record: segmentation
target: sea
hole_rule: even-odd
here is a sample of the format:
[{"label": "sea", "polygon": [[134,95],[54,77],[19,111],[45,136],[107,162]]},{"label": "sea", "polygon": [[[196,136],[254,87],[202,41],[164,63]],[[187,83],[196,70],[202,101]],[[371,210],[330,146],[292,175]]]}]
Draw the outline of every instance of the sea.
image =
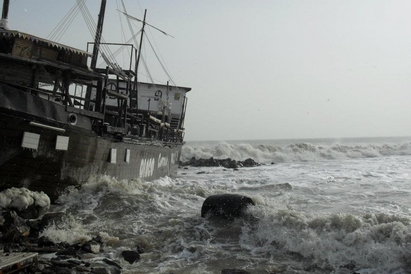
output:
[{"label": "sea", "polygon": [[[104,243],[100,256],[119,261],[125,273],[222,273],[222,269],[234,269],[257,273],[358,273],[363,274],[380,273],[411,273],[411,137],[393,138],[366,138],[218,141],[187,142],[182,149],[181,161],[189,161],[192,157],[243,160],[251,158],[262,165],[254,167],[233,169],[221,167],[181,167],[176,178],[168,177],[152,181],[145,181],[138,179],[121,181],[107,176],[92,178],[80,189],[69,189],[49,211],[65,212],[67,217],[64,225],[50,225],[41,233],[56,242],[78,243],[100,235]],[[211,194],[242,194],[253,199],[255,206],[249,206],[242,217],[228,220],[210,216],[203,219],[200,215],[202,204]],[[122,259],[121,251],[138,249],[142,252],[139,262],[130,264]]]}]

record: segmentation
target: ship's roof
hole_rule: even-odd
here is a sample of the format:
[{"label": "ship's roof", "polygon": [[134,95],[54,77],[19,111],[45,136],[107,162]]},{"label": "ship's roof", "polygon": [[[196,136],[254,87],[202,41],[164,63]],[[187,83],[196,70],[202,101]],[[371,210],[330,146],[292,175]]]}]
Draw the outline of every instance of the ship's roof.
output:
[{"label": "ship's roof", "polygon": [[[143,82],[139,81],[139,84],[149,86],[150,88],[150,86],[167,87],[167,85],[155,83],[151,83]],[[171,86],[171,84],[169,87],[180,89],[184,89],[187,93],[188,92],[193,88],[189,87],[175,86]]]},{"label": "ship's roof", "polygon": [[16,37],[24,39],[29,40],[35,43],[42,43],[47,45],[47,46],[56,48],[59,50],[64,50],[77,54],[90,56],[93,55],[85,51],[74,48],[61,44],[45,39],[41,38],[28,34],[15,30],[0,30],[0,35],[6,37]]}]

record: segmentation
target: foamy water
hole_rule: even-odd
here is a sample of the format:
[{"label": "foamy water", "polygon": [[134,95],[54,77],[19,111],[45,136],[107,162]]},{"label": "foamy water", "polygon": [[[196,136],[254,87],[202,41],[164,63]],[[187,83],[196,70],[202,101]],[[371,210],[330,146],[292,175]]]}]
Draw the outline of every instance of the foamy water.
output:
[{"label": "foamy water", "polygon": [[[242,168],[237,171],[217,167],[180,169],[178,178],[165,178],[149,182],[138,180],[120,181],[107,177],[95,178],[78,190],[73,190],[60,198],[60,204],[52,210],[66,212],[67,219],[63,225],[55,224],[42,233],[57,242],[64,241],[72,243],[87,240],[97,235],[101,236],[105,243],[103,255],[121,261],[125,273],[220,273],[223,268],[239,268],[255,273],[410,273],[411,265],[411,182],[410,178],[411,170],[410,141],[406,139],[364,140],[337,143],[334,139],[306,142],[286,141],[202,143],[187,144],[183,150],[184,158],[199,157],[231,158],[241,160],[251,157],[267,165],[251,168]],[[212,218],[205,219],[200,217],[201,206],[206,197],[221,193],[236,193],[250,196],[256,203],[243,218],[229,221]],[[134,249],[138,246],[143,247],[144,251],[139,262],[131,265],[120,258],[121,251]]]}]

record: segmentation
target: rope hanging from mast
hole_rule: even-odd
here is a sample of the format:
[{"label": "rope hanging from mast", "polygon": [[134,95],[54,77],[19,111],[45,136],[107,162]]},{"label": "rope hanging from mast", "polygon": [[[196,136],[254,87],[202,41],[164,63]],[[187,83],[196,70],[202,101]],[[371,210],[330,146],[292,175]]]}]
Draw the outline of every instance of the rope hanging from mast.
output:
[{"label": "rope hanging from mast", "polygon": [[78,4],[75,4],[69,11],[56,26],[47,37],[47,39],[58,42],[64,35],[66,31],[73,21],[77,15],[80,10]]},{"label": "rope hanging from mast", "polygon": [[[47,39],[58,42],[62,38],[69,27],[74,20],[80,11],[82,16],[91,35],[93,37],[97,30],[97,25],[94,20],[89,10],[86,5],[86,0],[76,0],[76,3],[68,12],[57,25],[47,37]],[[110,61],[109,64],[115,64],[116,60],[110,50],[106,45],[102,44],[100,47],[100,51],[105,53],[104,57]],[[105,42],[103,36],[99,37],[104,44]],[[118,64],[116,67],[118,68]]]},{"label": "rope hanging from mast", "polygon": [[[139,50],[138,54],[140,59],[136,61],[136,72],[138,72],[138,63],[141,61],[150,80],[153,84],[154,81],[146,62],[145,58],[141,55],[142,41],[143,35],[147,39],[152,50],[162,69],[169,79],[172,84],[176,86],[162,59],[157,52],[147,34],[144,30],[144,26],[146,25],[158,31],[167,36],[174,38],[174,36],[146,22],[128,14],[123,0],[121,0],[121,4],[124,11],[118,10],[121,13],[126,16],[128,26],[132,35],[130,39],[126,43],[133,41],[136,46]],[[48,36],[47,39],[55,41],[59,41],[63,36],[80,11],[91,35],[95,35],[97,30],[97,25],[86,5],[86,0],[76,0],[76,4],[72,7],[59,23]],[[99,38],[101,42],[99,52],[99,54],[103,59],[106,64],[116,71],[122,71],[115,58],[126,47],[121,47],[112,53],[109,47],[106,43],[102,35]],[[135,34],[131,23],[131,20],[143,23],[143,28]],[[137,35],[141,34],[140,42],[137,41]],[[124,32],[122,28],[123,38],[124,36]]]},{"label": "rope hanging from mast", "polygon": [[[153,46],[150,40],[147,35],[144,31],[144,26],[146,25],[151,27],[167,36],[169,36],[173,38],[175,38],[175,37],[160,29],[146,22],[144,16],[144,20],[141,20],[135,17],[128,14],[124,4],[123,0],[121,0],[122,2],[123,7],[124,11],[118,10],[120,12],[124,14],[128,20],[127,21],[129,25],[130,30],[133,34],[133,30],[129,19],[130,19],[143,23],[143,26],[142,30],[143,32],[141,38],[144,35],[149,42],[150,46],[154,53],[163,70],[169,79],[173,84],[175,87],[176,85],[174,81],[173,81],[171,76]],[[144,58],[141,57],[143,64],[150,79],[152,83],[154,83],[153,79],[145,61]],[[134,38],[134,43],[140,47],[139,53],[141,50],[141,48],[142,38],[138,44]],[[141,55],[140,53],[139,56]]]},{"label": "rope hanging from mast", "polygon": [[[117,64],[117,61],[113,55],[113,54],[110,49],[106,44],[104,37],[102,35],[99,37],[101,44],[100,42],[100,47],[98,52],[103,59],[106,63],[109,66],[115,71],[120,74],[124,77],[126,76],[122,71],[121,67]],[[97,31],[97,26],[93,19],[93,17],[85,4],[85,0],[77,0],[77,2],[80,8],[80,10],[88,28],[91,34],[92,35],[96,33]],[[92,63],[92,67],[97,65]],[[97,59],[97,56],[93,57]]]},{"label": "rope hanging from mast", "polygon": [[175,87],[176,85],[172,79],[171,75],[170,75],[165,67],[161,61],[150,40],[147,35],[145,35],[147,40],[155,55],[161,66],[163,70],[166,74],[170,80],[173,84]]}]

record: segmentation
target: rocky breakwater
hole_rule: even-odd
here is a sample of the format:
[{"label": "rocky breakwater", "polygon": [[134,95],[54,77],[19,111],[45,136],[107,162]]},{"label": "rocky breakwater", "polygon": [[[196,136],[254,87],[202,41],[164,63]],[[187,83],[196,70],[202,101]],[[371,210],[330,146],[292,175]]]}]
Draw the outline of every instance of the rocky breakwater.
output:
[{"label": "rocky breakwater", "polygon": [[263,165],[259,163],[250,158],[247,159],[243,161],[237,161],[230,158],[222,159],[216,159],[212,157],[208,159],[202,159],[204,158],[197,159],[193,156],[189,161],[183,162],[180,161],[179,165],[182,167],[192,166],[197,167],[218,167],[220,166],[226,168],[237,169],[243,167],[253,167]]},{"label": "rocky breakwater", "polygon": [[[121,262],[115,259],[109,258],[104,255],[104,235],[97,234],[94,238],[90,237],[85,237],[74,243],[60,242],[56,243],[43,234],[43,231],[51,226],[66,226],[65,222],[66,214],[62,212],[48,212],[50,205],[50,200],[48,196],[42,192],[32,192],[25,188],[10,188],[0,193],[0,248],[0,256],[10,256],[10,254],[33,252],[38,253],[38,258],[37,263],[29,267],[28,273],[105,273],[109,274],[122,272]],[[133,250],[122,250],[118,257],[124,263],[132,264],[140,260],[140,254],[144,251],[140,246]]]}]

